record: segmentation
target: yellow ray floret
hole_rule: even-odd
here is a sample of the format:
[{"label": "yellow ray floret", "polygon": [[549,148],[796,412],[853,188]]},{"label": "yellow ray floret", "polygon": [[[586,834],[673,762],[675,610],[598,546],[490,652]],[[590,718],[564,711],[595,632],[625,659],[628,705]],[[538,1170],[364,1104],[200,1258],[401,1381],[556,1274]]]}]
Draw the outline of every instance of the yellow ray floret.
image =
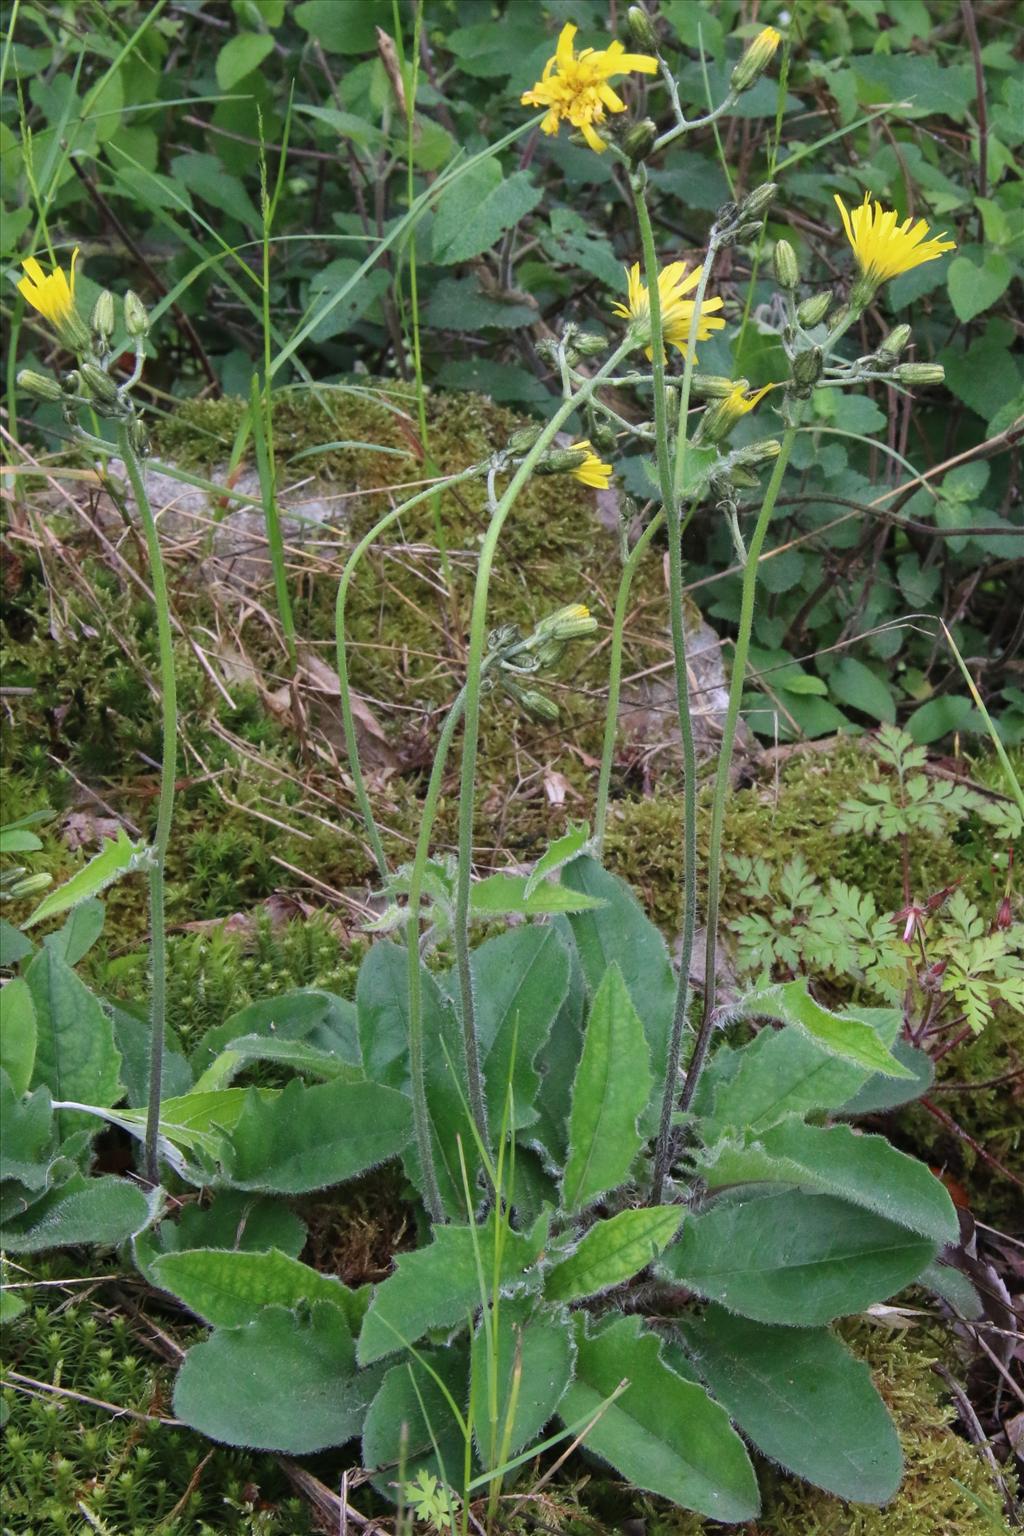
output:
[{"label": "yellow ray floret", "polygon": [[[662,336],[665,343],[684,351],[689,341],[694,322],[695,301],[683,297],[698,287],[703,273],[703,264],[689,273],[686,262],[674,262],[659,271],[658,282]],[[616,314],[633,322],[639,339],[646,344],[646,356],[651,359],[653,353],[650,344],[650,302],[648,289],[641,279],[639,263],[635,263],[627,272],[627,304],[615,303],[613,309]],[[696,330],[696,340],[708,340],[714,331],[724,328],[726,321],[713,313],[723,307],[723,300],[718,296],[703,300]]]},{"label": "yellow ray floret", "polygon": [[587,457],[571,471],[574,477],[586,486],[601,490],[607,489],[613,470],[612,465],[603,462],[593,450],[589,440],[581,440],[570,445],[570,451],[586,451]]},{"label": "yellow ray floret", "polygon": [[16,286],[27,302],[57,328],[75,312],[75,267],[79,251],[77,246],[71,256],[70,273],[67,277],[62,268],[57,265],[49,275],[45,274],[36,258],[30,257],[22,263],[25,275]]},{"label": "yellow ray floret", "polygon": [[929,228],[924,220],[913,221],[909,218],[898,224],[896,211],[886,210],[866,192],[863,203],[849,212],[837,193],[835,199],[841,214],[846,234],[865,279],[876,285],[902,274],[955,248],[955,242],[947,240],[944,234],[928,240]]},{"label": "yellow ray floret", "polygon": [[658,71],[657,59],[647,55],[628,53],[620,42],[614,40],[606,50],[583,49],[577,54],[573,41],[578,28],[568,22],[561,31],[554,56],[545,64],[541,80],[521,97],[522,104],[548,109],[540,127],[545,134],[556,135],[563,120],[581,131],[590,147],[600,154],[607,147],[594,126],[604,120],[606,111],[621,113],[626,107],[609,83],[612,78],[633,71],[651,74]]}]

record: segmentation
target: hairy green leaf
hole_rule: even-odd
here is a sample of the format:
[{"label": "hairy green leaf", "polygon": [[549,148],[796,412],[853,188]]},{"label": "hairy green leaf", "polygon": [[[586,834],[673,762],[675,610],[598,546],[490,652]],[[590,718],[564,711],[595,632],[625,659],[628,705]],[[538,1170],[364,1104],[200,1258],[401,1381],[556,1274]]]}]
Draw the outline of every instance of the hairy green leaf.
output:
[{"label": "hairy green leaf", "polygon": [[548,1273],[545,1284],[545,1295],[548,1299],[569,1301],[593,1295],[628,1280],[652,1261],[673,1238],[680,1224],[682,1213],[677,1206],[630,1209],[596,1223],[584,1236],[571,1254]]},{"label": "hairy green leaf", "polygon": [[354,1318],[358,1321],[360,1309],[354,1304],[357,1296],[332,1275],[325,1274],[276,1249],[260,1252],[231,1249],[206,1248],[171,1252],[156,1257],[149,1266],[154,1283],[175,1296],[211,1326],[234,1327],[250,1322],[263,1305],[280,1305],[294,1309],[301,1303],[328,1302],[343,1309],[351,1327]]},{"label": "hairy green leaf", "polygon": [[37,1029],[34,1005],[31,992],[26,981],[20,978],[12,978],[0,990],[0,1068],[7,1073],[15,1093],[19,1096],[26,1092],[32,1079],[37,1043]]},{"label": "hairy green leaf", "polygon": [[913,1077],[912,1073],[895,1060],[872,1027],[854,1016],[836,1014],[818,1004],[809,993],[806,980],[801,979],[760,987],[739,1000],[730,1011],[733,1017],[765,1016],[802,1029],[829,1053],[864,1069],[897,1078]]},{"label": "hairy green leaf", "polygon": [[148,845],[131,841],[123,827],[119,827],[116,838],[105,841],[101,850],[67,881],[47,894],[23,926],[25,930],[39,922],[57,915],[98,894],[122,875],[147,867],[151,856]]}]

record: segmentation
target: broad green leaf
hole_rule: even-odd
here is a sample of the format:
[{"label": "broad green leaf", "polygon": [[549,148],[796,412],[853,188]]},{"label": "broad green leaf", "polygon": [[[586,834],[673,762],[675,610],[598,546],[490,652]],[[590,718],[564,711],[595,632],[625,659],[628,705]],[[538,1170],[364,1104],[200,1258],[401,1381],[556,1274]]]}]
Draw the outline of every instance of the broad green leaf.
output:
[{"label": "broad green leaf", "polygon": [[220,159],[212,154],[191,152],[173,157],[171,170],[176,179],[188,187],[191,192],[250,229],[259,229],[261,222],[260,215],[239,178],[228,173]]},{"label": "broad green leaf", "polygon": [[334,1053],[317,1049],[304,1040],[295,1040],[249,1035],[232,1041],[230,1047],[219,1054],[195,1084],[197,1091],[225,1087],[242,1071],[254,1062],[272,1062],[324,1081],[342,1080],[351,1083],[363,1080],[362,1069],[339,1059]]},{"label": "broad green leaf", "polygon": [[[28,1301],[5,1286],[0,1292],[0,1325],[5,1325],[10,1323],[25,1311],[28,1305]],[[4,1420],[0,1419],[0,1428]]]},{"label": "broad green leaf", "polygon": [[[122,1092],[119,1079],[120,1055],[115,1045],[111,1022],[97,998],[53,951],[43,948],[24,972],[34,1006],[37,1029],[37,1042],[32,1082],[47,1084],[54,1098],[107,1107],[116,1103]],[[76,1123],[66,1115],[61,1117],[64,1127]]]},{"label": "broad green leaf", "polygon": [[368,4],[366,0],[304,0],[294,10],[294,20],[328,52],[346,54],[361,54],[376,47],[375,24],[388,25],[388,12],[379,4]]},{"label": "broad green leaf", "polygon": [[34,833],[26,829],[5,826],[0,828],[0,855],[9,855],[26,852],[35,852],[41,850],[43,846],[42,840]]},{"label": "broad green leaf", "polygon": [[702,1295],[755,1320],[795,1327],[820,1325],[888,1298],[916,1278],[934,1257],[937,1245],[866,1210],[829,1196],[789,1189],[754,1193],[746,1197],[723,1197],[684,1223],[679,1240],[663,1255],[658,1267],[664,1274]]},{"label": "broad green leaf", "polygon": [[294,1259],[301,1253],[307,1238],[307,1225],[280,1199],[227,1189],[215,1195],[207,1206],[191,1201],[180,1209],[177,1220],[167,1219],[139,1236],[133,1245],[136,1264],[147,1279],[152,1280],[151,1265],[159,1257],[166,1254],[205,1248],[228,1248],[235,1252],[262,1252],[273,1248]]},{"label": "broad green leaf", "polygon": [[663,936],[649,920],[627,884],[590,857],[584,855],[562,870],[563,884],[605,903],[603,910],[569,916],[587,986],[595,992],[613,961],[618,964],[635,1009],[641,1019],[649,1049],[651,1066],[658,1080],[667,1060],[667,1049],[676,998],[676,982]]},{"label": "broad green leaf", "polygon": [[12,968],[34,952],[35,944],[5,919],[0,919],[0,967],[7,969]]},{"label": "broad green leaf", "polygon": [[766,1325],[737,1317],[716,1306],[709,1306],[700,1319],[685,1323],[684,1332],[700,1374],[746,1436],[765,1455],[789,1471],[846,1500],[858,1503],[885,1503],[896,1493],[902,1474],[902,1455],[896,1430],[863,1362],[855,1359],[827,1329],[802,1329]]},{"label": "broad green leaf", "polygon": [[569,987],[570,957],[555,927],[533,925],[514,929],[482,943],[471,955],[479,1048],[486,1085],[489,1118],[493,1135],[500,1131],[509,1081],[512,1085],[516,1128],[530,1125],[538,1118],[534,1105],[540,1078],[533,1064],[549,1033]]},{"label": "broad green leaf", "polygon": [[[831,1055],[798,1028],[786,1027],[779,1030],[763,1028],[754,1039],[729,1055],[729,1078],[719,1082],[713,1100],[713,1109],[700,1120],[698,1129],[708,1147],[731,1131],[741,1130],[753,1137],[790,1114],[840,1109],[868,1081],[893,1082],[889,1077],[875,1079],[864,1069]],[[872,1010],[873,1025],[883,1045],[891,1046],[899,1026],[899,1014],[894,1010]],[[718,1062],[719,1051],[711,1064]]]},{"label": "broad green leaf", "polygon": [[379,1493],[396,1503],[400,1464],[403,1483],[414,1481],[423,1471],[461,1492],[464,1478],[465,1440],[463,1431],[452,1410],[450,1398],[461,1413],[464,1409],[469,1388],[469,1358],[463,1341],[438,1351],[418,1351],[416,1358],[389,1369],[366,1415],[362,1440],[362,1464],[374,1474],[370,1480]]},{"label": "broad green leaf", "polygon": [[877,673],[855,658],[846,655],[829,674],[828,683],[830,691],[843,703],[880,721],[894,723],[896,714],[894,697],[891,687],[879,677]]},{"label": "broad green leaf", "polygon": [[49,1168],[54,1150],[54,1124],[50,1093],[45,1086],[40,1086],[30,1095],[24,1096],[24,1090],[17,1089],[4,1069],[0,1074],[0,1180],[16,1180],[28,1190],[42,1190],[47,1186]]},{"label": "broad green leaf", "polygon": [[239,32],[222,46],[218,53],[215,67],[217,83],[222,91],[229,92],[258,67],[273,49],[275,41],[270,33],[256,32]]},{"label": "broad green leaf", "polygon": [[806,980],[800,979],[761,987],[741,998],[730,1010],[731,1017],[763,1016],[800,1028],[829,1053],[864,1069],[897,1078],[907,1078],[913,1075],[893,1057],[870,1025],[851,1015],[836,1014],[818,1004],[810,995]]},{"label": "broad green leaf", "polygon": [[545,1278],[545,1296],[551,1300],[571,1301],[593,1295],[626,1281],[650,1263],[673,1238],[680,1225],[682,1212],[677,1206],[625,1210],[606,1220],[599,1221],[586,1233],[570,1256],[555,1266]]},{"label": "broad green leaf", "polygon": [[[475,1430],[478,1449],[487,1466],[497,1465],[503,1447],[511,1457],[537,1437],[554,1414],[571,1380],[575,1356],[574,1334],[567,1311],[550,1307],[538,1309],[533,1298],[502,1300],[497,1316],[491,1311],[478,1325],[472,1344],[473,1372],[484,1402],[489,1402],[493,1386],[498,1406],[498,1445],[486,1444],[490,1429],[488,1414],[478,1414]],[[512,1403],[513,1387],[516,1392],[512,1423],[506,1443],[506,1420]]]},{"label": "broad green leaf", "polygon": [[[488,1300],[495,1273],[502,1293],[539,1288],[539,1273],[526,1274],[538,1258],[547,1235],[547,1221],[541,1221],[530,1234],[515,1233],[492,1217],[480,1227],[447,1225],[435,1227],[431,1246],[396,1256],[396,1269],[375,1291],[358,1340],[359,1363],[366,1365],[417,1341],[428,1329],[455,1325]],[[484,1295],[477,1265],[477,1250],[483,1270]]]},{"label": "broad green leaf", "polygon": [[37,1028],[32,994],[25,979],[15,978],[8,981],[0,990],[0,1069],[7,1073],[16,1096],[26,1093],[32,1079],[37,1040]]},{"label": "broad green leaf", "polygon": [[[151,1060],[151,1025],[148,1016],[141,1017],[119,1005],[107,1003],[104,1010],[110,1014],[116,1045],[122,1057],[120,1073],[128,1104],[134,1108],[147,1105]],[[193,1087],[192,1071],[169,1026],[165,1026],[165,1042],[163,1048],[161,1086],[168,1099],[187,1094]]]},{"label": "broad green leaf", "polygon": [[173,1400],[175,1414],[200,1433],[226,1444],[300,1455],[342,1444],[359,1432],[371,1383],[355,1373],[352,1337],[342,1309],[320,1302],[301,1317],[281,1306],[266,1307],[253,1322],[238,1328],[220,1329],[188,1351],[176,1381]]},{"label": "broad green leaf", "polygon": [[198,1072],[205,1072],[219,1054],[241,1037],[255,1035],[291,1040],[304,1039],[328,1016],[333,999],[331,994],[317,989],[302,989],[259,1000],[249,1004],[206,1033],[192,1055],[192,1066]]},{"label": "broad green leaf", "polygon": [[928,1053],[901,1039],[893,1044],[893,1054],[913,1075],[912,1080],[894,1080],[886,1076],[875,1075],[867,1079],[852,1097],[841,1105],[840,1112],[845,1117],[854,1117],[883,1112],[915,1100],[928,1091],[935,1078],[934,1064]]},{"label": "broad green leaf", "polygon": [[[263,1099],[272,1100],[278,1098],[279,1090],[238,1088],[229,1088],[220,1091],[191,1093],[161,1101],[160,1110],[160,1133],[167,1141],[188,1151],[201,1150],[214,1155],[221,1146],[224,1135],[235,1125],[253,1092],[258,1092]],[[141,1135],[145,1125],[146,1115],[143,1110],[121,1110],[118,1117]]]},{"label": "broad green leaf", "polygon": [[958,1241],[959,1224],[950,1194],[925,1164],[897,1150],[884,1136],[861,1134],[846,1125],[814,1127],[793,1116],[760,1134],[758,1140],[747,1145],[725,1141],[698,1164],[711,1189],[745,1183],[789,1183],[845,1199],[940,1244]]},{"label": "broad green leaf", "polygon": [[191,1311],[213,1326],[232,1328],[250,1322],[264,1305],[280,1305],[294,1309],[302,1303],[327,1302],[342,1308],[350,1325],[357,1309],[350,1306],[357,1296],[332,1275],[325,1274],[276,1249],[262,1252],[207,1248],[170,1252],[155,1258],[149,1267],[154,1283],[180,1299]]},{"label": "broad green leaf", "polygon": [[489,327],[512,329],[532,324],[536,321],[538,312],[532,305],[500,300],[484,293],[474,277],[442,279],[432,291],[426,310],[425,318],[430,325],[439,329],[473,332]]},{"label": "broad green leaf", "polygon": [[105,907],[96,897],[89,897],[75,906],[61,929],[44,937],[43,944],[57,954],[67,965],[74,967],[82,959],[96,941],[102,931],[105,918]]},{"label": "broad green leaf", "polygon": [[568,924],[562,918],[553,925],[564,935],[570,950],[570,975],[569,988],[538,1061],[542,1076],[536,1102],[539,1118],[530,1132],[531,1139],[540,1145],[550,1166],[564,1168],[568,1147],[568,1122],[573,1084],[582,1051],[584,1015],[587,1003],[583,973]]},{"label": "broad green leaf", "polygon": [[523,894],[528,898],[541,881],[572,861],[583,853],[590,838],[589,822],[576,824],[570,823],[567,832],[553,842],[537,862],[526,881]]},{"label": "broad green leaf", "polygon": [[[388,942],[378,942],[371,947],[360,968],[356,988],[359,1038],[366,1077],[372,1082],[405,1091],[409,1091],[408,1034],[408,962],[405,948]],[[421,966],[422,1013],[425,1038],[436,1039],[442,1034],[445,1009],[435,978]]]},{"label": "broad green leaf", "polygon": [[941,695],[921,705],[908,719],[905,728],[914,741],[923,745],[929,745],[959,729],[964,725],[973,708],[971,700],[965,695]]},{"label": "broad green leaf", "polygon": [[626,1179],[643,1141],[637,1124],[651,1095],[651,1079],[648,1053],[642,1025],[617,964],[611,963],[594,995],[584,1037],[583,1049],[574,1085],[569,1127],[569,1151],[563,1178],[563,1204],[569,1212],[583,1207]]},{"label": "broad green leaf", "polygon": [[403,1094],[375,1083],[332,1083],[306,1088],[294,1078],[274,1100],[266,1100],[252,1088],[222,1153],[226,1178],[236,1188],[295,1194],[323,1188],[341,1182],[401,1152],[412,1133],[412,1106]]},{"label": "broad green leaf", "polygon": [[[724,1409],[709,1398],[704,1388],[677,1375],[662,1361],[657,1336],[642,1332],[638,1317],[618,1317],[587,1334],[584,1313],[576,1314],[577,1376],[559,1406],[559,1416],[566,1425],[601,1413],[584,1437],[584,1447],[613,1466],[633,1487],[653,1492],[716,1520],[730,1522],[752,1520],[760,1511],[757,1484],[749,1458]],[[600,1411],[624,1380],[629,1386],[608,1406]]]},{"label": "broad green leaf", "polygon": [[469,167],[463,175],[449,183],[437,201],[433,226],[433,254],[435,261],[448,265],[470,260],[492,247],[503,233],[535,208],[543,195],[528,171],[517,171],[505,178],[496,159],[487,159]]},{"label": "broad green leaf", "polygon": [[471,893],[471,912],[477,917],[517,914],[539,916],[563,913],[577,913],[595,909],[603,905],[600,899],[570,890],[563,886],[547,883],[537,884],[528,894],[526,888],[529,882],[527,877],[499,872],[474,883]]},{"label": "broad green leaf", "polygon": [[48,893],[23,926],[26,930],[40,921],[53,917],[98,894],[122,875],[150,867],[151,852],[147,844],[133,842],[121,826],[115,838],[105,841],[100,851],[80,870],[67,881]]},{"label": "broad green leaf", "polygon": [[984,1316],[984,1303],[968,1276],[950,1265],[938,1260],[927,1266],[917,1280],[918,1285],[930,1290],[952,1306],[961,1317],[973,1321]]},{"label": "broad green leaf", "polygon": [[964,254],[957,255],[950,263],[947,276],[950,298],[957,317],[961,322],[968,322],[997,302],[1005,291],[1014,275],[1014,269],[1008,257],[1000,252],[991,249],[985,254],[981,267]]},{"label": "broad green leaf", "polygon": [[79,1187],[51,1191],[19,1218],[0,1229],[0,1246],[13,1253],[29,1253],[81,1244],[116,1247],[144,1227],[150,1218],[150,1207],[144,1192],[127,1180],[111,1175],[74,1181]]}]

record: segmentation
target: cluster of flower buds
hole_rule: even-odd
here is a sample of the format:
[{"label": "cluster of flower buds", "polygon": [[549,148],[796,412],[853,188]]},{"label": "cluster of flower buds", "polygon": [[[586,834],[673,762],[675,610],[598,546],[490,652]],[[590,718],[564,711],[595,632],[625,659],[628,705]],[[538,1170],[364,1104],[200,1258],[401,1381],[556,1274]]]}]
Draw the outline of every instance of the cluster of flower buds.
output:
[{"label": "cluster of flower buds", "polygon": [[748,242],[758,238],[763,228],[765,217],[778,189],[775,182],[766,182],[755,188],[740,202],[731,201],[725,204],[717,211],[709,242],[721,247],[737,242]]},{"label": "cluster of flower buds", "polygon": [[151,327],[148,312],[139,297],[130,290],[124,296],[124,327],[135,348],[136,366],[131,377],[119,383],[109,372],[116,327],[114,297],[108,290],[102,290],[96,299],[87,331],[73,308],[60,317],[60,336],[68,345],[72,332],[77,343],[74,349],[80,360],[77,367],[64,374],[60,380],[29,369],[21,370],[17,377],[18,386],[30,397],[48,403],[61,404],[68,425],[76,425],[75,411],[85,404],[103,418],[133,422],[139,450],[144,451],[145,433],[137,421],[130,393],[141,372],[144,343]]},{"label": "cluster of flower buds", "polygon": [[597,623],[584,604],[574,603],[565,606],[538,622],[533,631],[525,637],[517,625],[505,625],[491,632],[482,669],[487,687],[497,686],[533,719],[547,723],[558,720],[557,704],[536,689],[524,686],[520,680],[552,668],[560,661],[568,643],[596,632]]}]

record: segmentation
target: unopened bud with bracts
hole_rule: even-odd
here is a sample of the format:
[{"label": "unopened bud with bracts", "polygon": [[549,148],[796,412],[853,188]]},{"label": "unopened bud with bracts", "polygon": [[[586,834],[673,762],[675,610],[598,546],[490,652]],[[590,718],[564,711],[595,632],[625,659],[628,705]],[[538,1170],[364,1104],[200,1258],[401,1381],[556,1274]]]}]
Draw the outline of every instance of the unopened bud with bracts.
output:
[{"label": "unopened bud with bracts", "polygon": [[106,289],[100,291],[93,309],[90,324],[94,339],[102,352],[107,350],[115,328],[114,296]]},{"label": "unopened bud with bracts", "polygon": [[739,216],[742,220],[762,220],[778,191],[778,185],[773,182],[766,182],[757,187],[745,198],[740,207]]},{"label": "unopened bud with bracts", "polygon": [[607,350],[609,343],[607,338],[597,333],[581,332],[574,338],[574,345],[577,352],[582,356],[598,356]]},{"label": "unopened bud with bracts", "polygon": [[578,468],[586,461],[588,454],[586,449],[552,449],[536,466],[536,473],[548,475],[567,472]]},{"label": "unopened bud with bracts", "polygon": [[142,419],[136,416],[130,422],[128,427],[129,439],[136,453],[143,458],[148,455],[151,445],[148,431]]},{"label": "unopened bud with bracts", "polygon": [[593,426],[590,430],[590,441],[595,450],[601,453],[613,451],[617,445],[617,439],[614,431],[606,422]]},{"label": "unopened bud with bracts", "polygon": [[509,436],[506,446],[507,451],[514,454],[523,454],[533,447],[543,432],[543,427],[539,426],[520,428]]},{"label": "unopened bud with bracts", "polygon": [[559,718],[559,710],[553,700],[536,690],[531,689],[518,691],[518,701],[529,716],[540,723],[556,723]]},{"label": "unopened bud with bracts", "polygon": [[536,634],[556,641],[564,642],[593,633],[597,630],[598,626],[588,607],[581,603],[568,604],[540,621],[536,627]]},{"label": "unopened bud with bracts", "polygon": [[148,313],[141,300],[132,290],[127,290],[124,297],[124,313],[126,330],[132,339],[142,339],[148,335],[150,327],[150,321]]},{"label": "unopened bud with bracts", "polygon": [[763,222],[758,220],[740,225],[737,231],[737,240],[746,243],[754,240],[758,238],[762,232],[763,228]]},{"label": "unopened bud with bracts", "polygon": [[760,440],[733,451],[731,457],[733,464],[745,467],[752,467],[762,463],[771,461],[778,457],[781,451],[781,443],[775,439],[768,438]]},{"label": "unopened bud with bracts", "polygon": [[1004,931],[1012,926],[1013,918],[1012,902],[1009,895],[1004,895],[998,906],[994,925],[997,931]]},{"label": "unopened bud with bracts", "polygon": [[83,362],[80,366],[80,376],[92,403],[101,413],[107,410],[118,408],[121,404],[116,384],[102,369],[89,362]]},{"label": "unopened bud with bracts", "polygon": [[658,52],[658,42],[652,19],[641,5],[631,5],[627,13],[629,29],[633,40],[640,48],[654,53]]},{"label": "unopened bud with bracts", "polygon": [[732,92],[741,93],[755,84],[771,61],[781,41],[781,36],[775,28],[769,26],[762,29],[749,46],[734,68],[731,77]]},{"label": "unopened bud with bracts", "polygon": [[937,363],[912,362],[898,365],[895,371],[898,382],[911,386],[926,386],[943,384],[945,377],[944,367]]},{"label": "unopened bud with bracts", "polygon": [[16,379],[17,386],[26,394],[35,399],[49,403],[58,403],[65,398],[64,391],[56,380],[51,376],[40,374],[28,368],[18,372]]},{"label": "unopened bud with bracts", "polygon": [[781,239],[776,243],[773,255],[773,264],[776,280],[781,288],[789,292],[795,291],[800,281],[799,269],[795,252],[791,244],[786,239]]},{"label": "unopened bud with bracts", "polygon": [[797,355],[792,361],[792,376],[798,396],[806,399],[821,376],[823,365],[823,355],[820,347],[812,347]]},{"label": "unopened bud with bracts", "polygon": [[718,376],[694,372],[691,381],[691,392],[694,397],[708,399],[728,397],[739,383],[745,389],[749,387],[749,381],[745,379],[733,380],[726,376]]},{"label": "unopened bud with bracts", "polygon": [[912,332],[910,325],[902,324],[893,329],[883,340],[875,355],[877,361],[884,365],[889,365],[895,362],[905,349],[911,338]]},{"label": "unopened bud with bracts", "polygon": [[636,166],[646,159],[657,139],[657,127],[651,119],[643,119],[631,125],[622,136],[621,147],[632,165]]},{"label": "unopened bud with bracts", "polygon": [[824,320],[832,302],[832,295],[828,290],[805,299],[797,308],[797,317],[800,325],[808,329],[812,328]]}]

